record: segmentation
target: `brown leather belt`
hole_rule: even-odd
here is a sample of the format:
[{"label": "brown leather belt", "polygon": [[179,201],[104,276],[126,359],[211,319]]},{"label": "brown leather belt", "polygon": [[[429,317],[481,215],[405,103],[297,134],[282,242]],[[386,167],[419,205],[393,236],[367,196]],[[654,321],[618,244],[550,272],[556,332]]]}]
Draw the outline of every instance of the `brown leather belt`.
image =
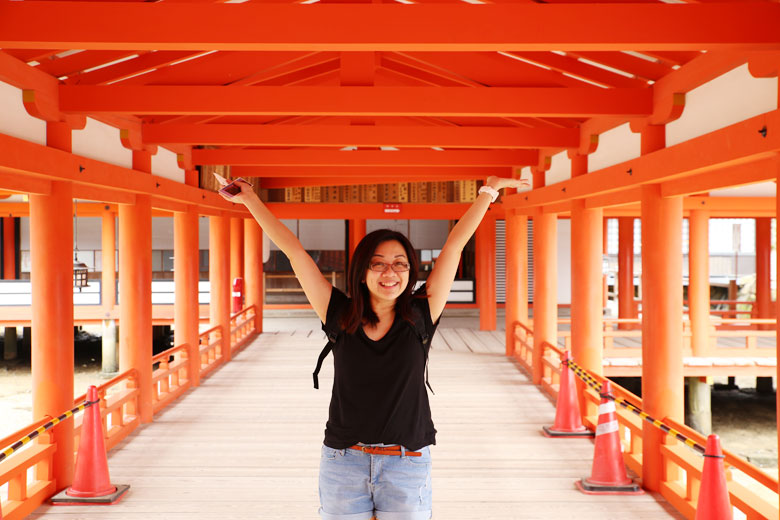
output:
[{"label": "brown leather belt", "polygon": [[400,456],[404,454],[407,456],[421,456],[423,453],[410,451],[407,450],[402,454],[400,445],[382,447],[374,446],[365,446],[353,445],[349,449],[355,450],[374,455],[391,455]]}]

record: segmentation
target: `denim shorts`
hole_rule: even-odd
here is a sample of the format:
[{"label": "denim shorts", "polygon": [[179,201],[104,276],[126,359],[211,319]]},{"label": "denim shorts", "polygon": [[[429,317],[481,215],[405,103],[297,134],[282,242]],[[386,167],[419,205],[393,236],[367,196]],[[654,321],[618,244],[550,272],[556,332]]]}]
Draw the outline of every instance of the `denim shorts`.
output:
[{"label": "denim shorts", "polygon": [[[431,459],[429,447],[420,449],[421,456],[374,455],[351,449],[338,450],[323,446],[319,473],[320,515],[323,520],[369,520],[374,516],[379,520],[430,520],[432,512]],[[384,446],[382,443],[370,446]]]}]

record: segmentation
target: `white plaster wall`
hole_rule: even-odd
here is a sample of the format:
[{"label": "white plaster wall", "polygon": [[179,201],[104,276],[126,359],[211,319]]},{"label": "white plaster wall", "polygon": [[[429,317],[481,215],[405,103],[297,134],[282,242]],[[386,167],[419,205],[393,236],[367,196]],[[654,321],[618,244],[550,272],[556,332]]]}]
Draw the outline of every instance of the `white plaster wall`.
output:
[{"label": "white plaster wall", "polygon": [[120,139],[120,130],[90,118],[88,118],[84,130],[74,130],[72,136],[72,153],[126,168],[132,168],[132,151],[123,147]]},{"label": "white plaster wall", "polygon": [[448,220],[413,220],[411,223],[411,235],[409,238],[416,249],[441,249],[447,239],[449,222]]},{"label": "white plaster wall", "polygon": [[299,238],[305,249],[310,250],[343,250],[345,243],[345,225],[344,220],[338,220],[334,219],[326,220],[312,220],[308,219],[299,221]]},{"label": "white plaster wall", "polygon": [[571,223],[569,219],[558,219],[557,222],[557,262],[558,282],[557,295],[559,304],[571,304]]},{"label": "white plaster wall", "polygon": [[775,182],[763,182],[760,183],[732,188],[717,190],[710,192],[710,196],[715,197],[776,197],[777,186]]},{"label": "white plaster wall", "polygon": [[545,185],[552,185],[567,180],[571,178],[571,162],[566,151],[563,151],[551,157],[551,165],[545,176]]},{"label": "white plaster wall", "polygon": [[745,64],[687,93],[685,109],[679,119],[668,124],[666,128],[666,145],[670,146],[767,112],[777,109],[778,89],[778,78],[755,78],[750,75],[747,64]]},{"label": "white plaster wall", "polygon": [[173,250],[174,244],[173,217],[152,217],[152,250]]},{"label": "white plaster wall", "polygon": [[184,183],[185,175],[184,170],[178,166],[177,158],[177,154],[161,147],[158,147],[158,151],[152,158],[152,173],[156,175],[170,179],[177,182]]},{"label": "white plaster wall", "polygon": [[380,229],[388,229],[396,231],[402,234],[408,238],[410,234],[409,231],[409,219],[378,219],[376,220],[366,220],[366,232],[367,234]]},{"label": "white plaster wall", "polygon": [[595,152],[589,155],[588,160],[588,171],[596,171],[638,157],[641,151],[641,135],[630,130],[630,125],[626,123],[601,134],[599,137],[599,143]]},{"label": "white plaster wall", "polygon": [[28,114],[25,109],[22,102],[22,90],[16,88],[6,83],[0,82],[0,133],[15,137],[39,144],[45,145],[46,141],[46,126],[45,122]]}]

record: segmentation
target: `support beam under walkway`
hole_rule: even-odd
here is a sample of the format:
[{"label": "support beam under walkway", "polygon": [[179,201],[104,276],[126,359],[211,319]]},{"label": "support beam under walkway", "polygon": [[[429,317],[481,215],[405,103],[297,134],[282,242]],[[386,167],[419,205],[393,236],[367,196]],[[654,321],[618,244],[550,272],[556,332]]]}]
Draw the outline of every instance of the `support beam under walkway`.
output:
[{"label": "support beam under walkway", "polygon": [[[330,397],[331,361],[324,363],[320,391],[312,389],[311,372],[325,339],[321,331],[299,330],[262,334],[237,356],[156,416],[154,422],[142,426],[108,454],[112,482],[132,485],[127,497],[117,505],[98,507],[41,507],[29,518],[110,520],[257,519],[318,519],[317,477],[322,437]],[[554,406],[504,354],[503,335],[475,330],[442,328],[435,337],[430,363],[430,380],[437,395],[430,396],[438,443],[433,449],[434,518],[450,520],[501,518],[571,518],[601,520],[608,518],[683,518],[653,493],[639,496],[589,496],[576,491],[574,481],[590,474],[594,443],[588,439],[547,439],[541,435],[541,426],[553,424]]]}]

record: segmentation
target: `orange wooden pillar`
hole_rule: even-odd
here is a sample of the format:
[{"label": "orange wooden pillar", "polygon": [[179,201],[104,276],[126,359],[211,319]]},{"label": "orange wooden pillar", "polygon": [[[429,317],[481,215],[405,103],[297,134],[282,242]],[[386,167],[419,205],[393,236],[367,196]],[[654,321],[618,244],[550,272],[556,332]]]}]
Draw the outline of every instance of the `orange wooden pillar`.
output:
[{"label": "orange wooden pillar", "polygon": [[[756,308],[755,317],[764,319],[773,317],[771,309],[771,218],[768,217],[756,218]],[[770,330],[772,325],[759,325],[759,329],[766,330]]]},{"label": "orange wooden pillar", "polygon": [[218,216],[211,216],[209,220],[209,268],[210,290],[210,320],[211,326],[220,326],[222,330],[222,350],[223,362],[229,361],[231,356],[230,325],[230,300],[231,296],[230,277],[230,217]]},{"label": "orange wooden pillar", "polygon": [[478,227],[475,234],[476,245],[476,297],[480,319],[480,330],[496,330],[496,285],[495,272],[496,244],[495,219],[488,213]]},{"label": "orange wooden pillar", "polygon": [[230,219],[230,279],[231,283],[237,278],[244,278],[244,219],[240,217],[234,217]]},{"label": "orange wooden pillar", "polygon": [[101,242],[102,256],[101,279],[101,304],[104,311],[104,318],[102,322],[102,349],[101,358],[102,372],[109,375],[118,371],[119,367],[117,343],[117,325],[111,314],[116,304],[116,220],[115,213],[107,209],[102,213],[101,226]]},{"label": "orange wooden pillar", "polygon": [[[31,289],[32,293],[31,318],[32,331],[31,346],[33,421],[48,416],[55,417],[73,407],[74,384],[73,284],[73,217],[72,186],[71,182],[51,181],[51,193],[44,195],[30,194]],[[54,479],[58,492],[72,483],[74,463],[73,421],[65,421],[49,434],[56,446],[49,475],[39,476]],[[66,124],[47,122],[46,135],[48,146],[71,152],[71,130]]]},{"label": "orange wooden pillar", "polygon": [[[151,294],[152,262],[151,223],[151,196],[143,194],[136,194],[135,204],[120,204],[119,209],[119,303],[120,309],[119,334],[120,338],[119,357],[120,372],[133,368],[137,370],[139,375],[139,404],[138,415],[142,423],[152,422],[153,416],[152,391],[152,317]],[[133,150],[133,169],[146,172],[151,172],[151,153]]]},{"label": "orange wooden pillar", "polygon": [[11,217],[2,218],[3,228],[3,279],[9,280],[16,278],[16,253],[15,219]]},{"label": "orange wooden pillar", "polygon": [[263,310],[264,299],[263,286],[263,252],[262,248],[263,242],[262,230],[258,224],[254,219],[246,219],[244,225],[244,262],[246,306],[254,305],[256,310],[255,323],[258,332],[262,332]]},{"label": "orange wooden pillar", "polygon": [[[2,228],[3,241],[2,245],[3,255],[3,267],[2,278],[7,280],[16,279],[16,223],[14,217],[2,218]],[[6,327],[4,331],[4,337],[3,360],[10,360],[18,358],[16,327],[11,327]]]},{"label": "orange wooden pillar", "polygon": [[[533,316],[534,346],[532,364],[532,382],[537,385],[541,382],[543,369],[542,362],[542,344],[546,342],[556,346],[557,340],[557,215],[553,213],[545,213],[544,208],[540,208],[533,216],[533,258],[534,280]],[[534,174],[534,189],[545,185],[545,172],[536,170]]]},{"label": "orange wooden pillar", "polygon": [[174,212],[174,286],[175,294],[174,317],[174,342],[176,346],[184,344],[188,346],[187,351],[191,386],[198,386],[200,381],[199,324],[199,309],[198,292],[199,270],[199,247],[198,216],[197,209],[193,206],[189,206],[185,212]]},{"label": "orange wooden pillar", "polygon": [[692,210],[689,215],[689,280],[688,291],[689,313],[691,328],[691,343],[693,356],[707,356],[710,333],[710,292],[709,269],[709,213],[705,210]]},{"label": "orange wooden pillar", "polygon": [[366,219],[349,219],[349,255],[350,261],[357,245],[366,234]]},{"label": "orange wooden pillar", "polygon": [[[585,208],[585,200],[580,199],[572,201],[571,222],[571,265],[572,297],[571,314],[572,358],[584,368],[599,375],[603,373],[602,363],[603,351],[603,283],[602,274],[603,228],[603,210],[599,208]],[[587,155],[571,155],[572,178],[587,174]],[[586,400],[583,392],[578,392],[580,399],[580,409],[584,417],[595,411],[595,407]]]},{"label": "orange wooden pillar", "polygon": [[505,314],[506,342],[506,355],[511,356],[515,355],[514,342],[514,322],[521,322],[527,325],[528,321],[527,263],[527,215],[516,215],[513,211],[508,211],[505,222],[506,266],[506,297]]},{"label": "orange wooden pillar", "polygon": [[[683,402],[684,390],[682,348],[682,257],[681,251],[682,197],[662,198],[660,185],[642,185],[641,211],[642,219],[643,312],[642,333],[642,386],[643,408],[649,414],[657,418],[667,417],[683,422],[684,407]],[[664,465],[660,449],[665,440],[665,433],[646,421],[643,425],[643,486],[652,491],[659,491],[664,471]],[[665,127],[650,125],[642,133],[642,154],[648,153],[665,147]]]},{"label": "orange wooden pillar", "polygon": [[[633,280],[634,276],[633,270],[634,258],[634,217],[618,217],[618,271],[617,275],[618,295],[618,319],[631,319],[636,318],[636,309],[634,301],[634,284]],[[635,328],[626,324],[620,324],[618,328],[623,330]]]}]

